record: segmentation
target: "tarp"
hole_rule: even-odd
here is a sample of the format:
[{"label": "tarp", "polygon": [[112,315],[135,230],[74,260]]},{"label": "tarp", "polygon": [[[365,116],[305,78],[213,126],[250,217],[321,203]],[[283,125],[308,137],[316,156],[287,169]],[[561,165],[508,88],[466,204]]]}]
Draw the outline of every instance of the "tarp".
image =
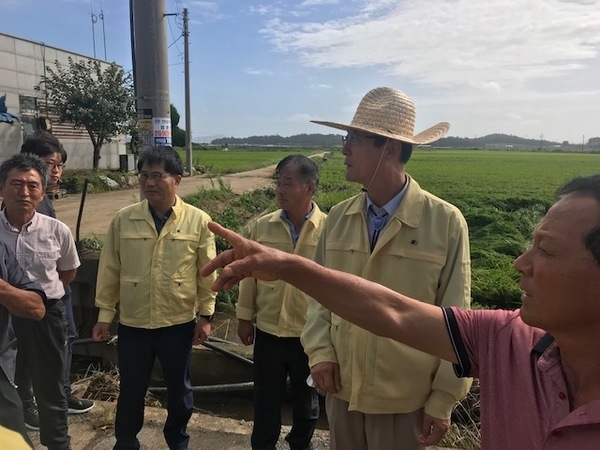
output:
[{"label": "tarp", "polygon": [[5,103],[6,99],[6,94],[2,95],[4,96],[0,96],[0,122],[2,122],[11,124],[15,122],[19,122],[19,120],[18,116],[8,112],[8,110]]}]

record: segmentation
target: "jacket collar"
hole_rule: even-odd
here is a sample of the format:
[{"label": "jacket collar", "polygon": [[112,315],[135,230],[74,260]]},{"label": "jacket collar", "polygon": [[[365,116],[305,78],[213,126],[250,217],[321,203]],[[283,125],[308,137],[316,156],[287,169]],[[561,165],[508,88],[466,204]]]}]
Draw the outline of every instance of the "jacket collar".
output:
[{"label": "jacket collar", "polygon": [[[399,208],[397,208],[392,217],[399,219],[403,223],[410,227],[414,228],[418,227],[421,219],[424,199],[423,191],[415,180],[407,174],[410,178],[410,182],[404,197]],[[364,213],[367,199],[367,193],[362,193],[354,198],[346,213],[348,215]]]},{"label": "jacket collar", "polygon": [[[318,206],[316,202],[312,201],[313,208],[312,213],[306,221],[311,223],[317,227],[318,227],[322,219],[321,216],[322,216],[321,211]],[[279,222],[284,220],[281,217],[282,209],[278,209],[271,217],[269,220],[271,222]]]},{"label": "jacket collar", "polygon": [[[134,205],[130,217],[133,220],[146,220],[154,224],[152,216],[150,212],[150,208],[147,200],[145,198],[144,200]],[[172,208],[174,212],[170,215],[175,219],[180,216],[182,211],[184,207],[184,203],[177,195],[176,198],[175,203]]]}]

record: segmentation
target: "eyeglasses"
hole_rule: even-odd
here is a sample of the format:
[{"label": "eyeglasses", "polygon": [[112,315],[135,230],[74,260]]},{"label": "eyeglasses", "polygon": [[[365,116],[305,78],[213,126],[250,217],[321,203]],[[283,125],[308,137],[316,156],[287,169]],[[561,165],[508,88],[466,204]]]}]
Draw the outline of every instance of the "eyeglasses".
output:
[{"label": "eyeglasses", "polygon": [[143,172],[138,174],[138,178],[141,182],[145,182],[149,179],[150,179],[154,182],[158,182],[170,176],[171,175],[167,173],[157,172],[149,173]]},{"label": "eyeglasses", "polygon": [[63,170],[65,167],[66,166],[62,163],[58,163],[46,162],[46,165],[49,171],[50,170],[56,169]]},{"label": "eyeglasses", "polygon": [[360,139],[375,139],[379,137],[380,136],[366,135],[361,135],[353,133],[348,133],[347,135],[342,137],[343,146],[344,145],[349,145],[350,147],[358,145]]},{"label": "eyeglasses", "polygon": [[278,180],[273,180],[273,187],[276,189],[288,190],[300,184],[306,184],[303,182],[298,183],[292,182],[286,182]]}]

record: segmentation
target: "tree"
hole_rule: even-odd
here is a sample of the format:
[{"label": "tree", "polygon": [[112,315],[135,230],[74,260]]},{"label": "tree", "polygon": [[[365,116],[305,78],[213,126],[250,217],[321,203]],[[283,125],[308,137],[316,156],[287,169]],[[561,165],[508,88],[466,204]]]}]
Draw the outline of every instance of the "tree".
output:
[{"label": "tree", "polygon": [[180,121],[180,114],[179,114],[177,109],[176,108],[173,104],[170,104],[170,112],[171,124],[172,128],[177,128]]},{"label": "tree", "polygon": [[174,105],[170,103],[170,113],[172,133],[172,145],[174,146],[185,147],[186,143],[186,131],[178,127],[180,120],[180,115]]},{"label": "tree", "polygon": [[125,133],[131,129],[136,120],[135,105],[132,80],[130,75],[125,76],[123,70],[115,64],[111,64],[104,69],[99,61],[93,60],[75,62],[70,56],[68,62],[68,67],[64,67],[56,60],[54,69],[47,67],[47,75],[43,76],[39,88],[45,92],[50,103],[50,108],[58,115],[60,122],[73,124],[75,128],[85,129],[89,135],[93,145],[93,169],[97,171],[101,148],[105,142],[110,142],[115,137]]},{"label": "tree", "polygon": [[589,147],[600,148],[600,137],[593,137],[588,140],[587,145]]}]

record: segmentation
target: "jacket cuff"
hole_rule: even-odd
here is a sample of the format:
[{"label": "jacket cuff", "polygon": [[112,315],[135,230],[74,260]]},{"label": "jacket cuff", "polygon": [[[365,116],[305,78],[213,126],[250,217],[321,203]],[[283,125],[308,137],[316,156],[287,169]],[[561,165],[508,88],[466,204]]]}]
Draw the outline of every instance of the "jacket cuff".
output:
[{"label": "jacket cuff", "polygon": [[236,309],[236,315],[237,319],[252,321],[254,318],[254,312],[252,308],[248,308],[242,307],[238,305]]},{"label": "jacket cuff", "polygon": [[449,419],[456,403],[456,400],[454,396],[444,391],[433,391],[425,404],[424,409],[425,413],[437,419]]},{"label": "jacket cuff", "polygon": [[100,309],[98,314],[98,318],[97,321],[99,322],[112,323],[112,320],[113,322],[115,316],[115,312],[111,310]]},{"label": "jacket cuff", "polygon": [[332,346],[331,348],[323,349],[316,354],[308,355],[309,359],[309,367],[313,368],[312,367],[318,364],[325,362],[331,362],[339,365],[335,351]]}]

